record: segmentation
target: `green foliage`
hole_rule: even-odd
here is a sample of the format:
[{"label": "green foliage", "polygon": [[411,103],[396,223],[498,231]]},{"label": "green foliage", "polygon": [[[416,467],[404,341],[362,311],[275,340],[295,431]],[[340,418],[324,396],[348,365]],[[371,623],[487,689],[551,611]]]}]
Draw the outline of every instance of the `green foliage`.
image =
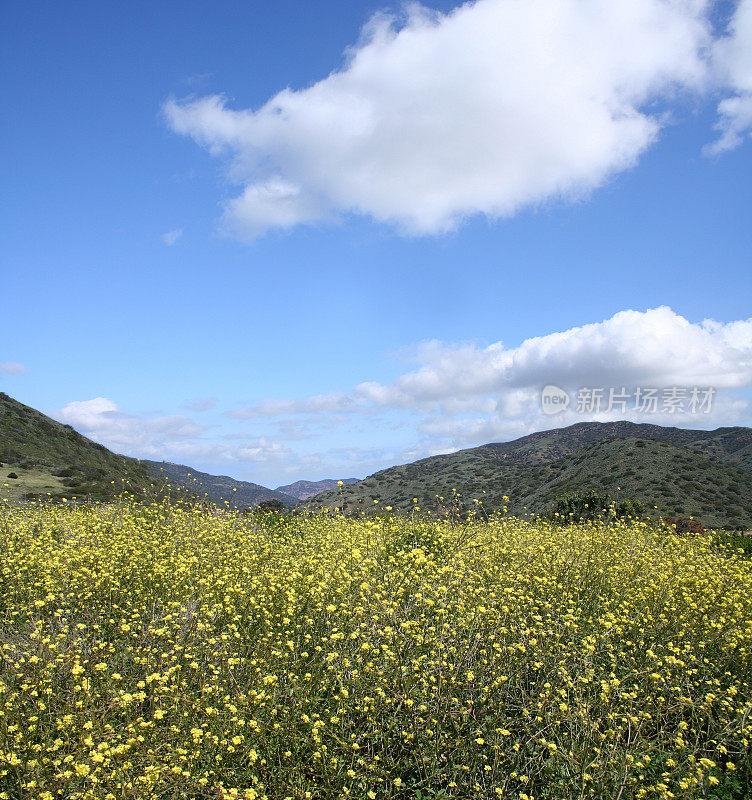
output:
[{"label": "green foliage", "polygon": [[280,492],[276,492],[255,483],[236,480],[227,476],[218,476],[198,471],[187,466],[168,462],[142,461],[145,468],[160,481],[164,481],[175,487],[179,487],[201,499],[217,505],[245,510],[251,509],[261,501],[274,499],[291,506],[295,504],[295,498]]},{"label": "green foliage", "polygon": [[284,513],[287,509],[284,503],[276,499],[272,499],[270,500],[262,501],[255,508],[256,512],[262,514],[275,514]]},{"label": "green foliage", "polygon": [[551,519],[567,523],[572,522],[576,523],[590,521],[607,521],[611,519],[637,519],[643,515],[645,511],[644,504],[634,498],[624,498],[616,499],[607,494],[599,493],[592,489],[585,491],[579,491],[557,498],[548,515]]},{"label": "green foliage", "polygon": [[714,536],[714,543],[719,546],[736,553],[741,553],[748,557],[752,556],[752,535],[743,533],[738,531],[717,531]]}]

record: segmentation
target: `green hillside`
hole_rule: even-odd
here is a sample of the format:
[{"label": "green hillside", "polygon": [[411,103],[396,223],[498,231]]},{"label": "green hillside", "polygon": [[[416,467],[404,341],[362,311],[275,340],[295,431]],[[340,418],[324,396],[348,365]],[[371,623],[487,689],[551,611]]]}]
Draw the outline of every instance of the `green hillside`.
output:
[{"label": "green hillside", "polygon": [[572,491],[591,488],[616,495],[640,499],[654,514],[697,517],[706,525],[752,528],[752,472],[749,458],[752,430],[741,427],[708,432],[626,423],[583,423],[569,428],[538,433],[509,443],[492,444],[426,459],[380,471],[358,483],[318,495],[308,503],[329,508],[340,507],[349,512],[375,508],[374,501],[403,510],[410,508],[415,497],[423,509],[448,505],[455,489],[467,504],[478,498],[490,512],[503,506],[503,496],[510,497],[509,510],[516,514],[545,512],[557,497]]},{"label": "green hillside", "polygon": [[0,494],[0,498],[15,500],[32,496],[87,497],[94,499],[107,499],[122,491],[124,486],[137,491],[151,484],[152,478],[146,469],[135,459],[113,453],[103,446],[90,440],[67,425],[62,424],[0,392]]}]

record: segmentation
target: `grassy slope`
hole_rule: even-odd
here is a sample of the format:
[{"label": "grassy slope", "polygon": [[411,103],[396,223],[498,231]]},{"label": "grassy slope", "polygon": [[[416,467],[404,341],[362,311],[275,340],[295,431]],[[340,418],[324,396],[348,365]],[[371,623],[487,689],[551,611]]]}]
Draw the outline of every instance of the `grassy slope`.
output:
[{"label": "grassy slope", "polygon": [[[96,499],[108,498],[121,490],[124,482],[135,490],[151,483],[151,476],[137,460],[116,454],[83,436],[67,425],[62,424],[0,392],[0,479],[0,496],[15,500],[28,493],[44,495],[49,492],[57,496],[90,496]],[[13,480],[6,476],[14,471],[19,477]]]},{"label": "grassy slope", "polygon": [[698,517],[706,524],[752,527],[752,473],[749,459],[752,431],[746,428],[722,429],[714,432],[692,431],[648,425],[584,423],[564,429],[534,434],[514,442],[488,445],[383,470],[356,484],[316,496],[313,504],[327,507],[344,506],[347,511],[372,508],[374,499],[401,509],[409,508],[415,496],[424,508],[438,504],[437,495],[448,502],[454,488],[467,500],[478,497],[491,510],[500,507],[503,495],[509,496],[512,513],[541,512],[558,496],[577,489],[594,488],[640,499],[658,513]]}]

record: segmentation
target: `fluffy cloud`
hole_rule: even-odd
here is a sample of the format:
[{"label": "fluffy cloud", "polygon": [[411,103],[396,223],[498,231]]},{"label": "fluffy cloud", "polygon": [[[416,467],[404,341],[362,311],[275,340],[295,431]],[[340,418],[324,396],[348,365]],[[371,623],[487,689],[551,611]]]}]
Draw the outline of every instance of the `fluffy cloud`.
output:
[{"label": "fluffy cloud", "polygon": [[[401,462],[488,441],[509,440],[537,431],[588,420],[607,421],[620,419],[664,425],[707,428],[717,425],[750,424],[750,404],[738,393],[752,386],[752,319],[722,323],[711,320],[692,323],[665,306],[643,312],[626,310],[604,321],[525,340],[517,347],[507,348],[500,341],[483,348],[472,344],[424,343],[416,348],[412,357],[419,365],[388,384],[366,382],[324,404],[320,396],[284,401],[268,401],[235,414],[243,418],[318,413],[327,416],[330,408],[385,414],[408,410],[417,445],[390,455]],[[562,388],[570,397],[570,407],[555,416],[542,413],[541,389],[550,383]],[[635,389],[657,388],[658,406],[647,411],[636,408]],[[590,408],[578,402],[578,390],[603,388],[603,404]],[[685,391],[683,401],[671,412],[664,402],[664,390],[671,391],[673,386]],[[618,393],[623,387],[631,396],[625,407],[608,407],[609,388]],[[692,388],[714,391],[708,403],[691,408]]]},{"label": "fluffy cloud", "polygon": [[[243,187],[241,194],[227,203],[224,218],[227,229],[250,240],[271,228],[286,229],[357,212],[415,235],[447,231],[475,213],[497,218],[545,201],[582,196],[633,164],[659,133],[660,112],[648,110],[653,101],[666,101],[678,89],[698,90],[706,85],[711,34],[704,0],[536,0],[475,0],[442,15],[413,3],[401,21],[383,13],[373,17],[342,68],[304,90],[284,89],[257,110],[233,110],[220,95],[164,104],[168,125],[230,162],[229,177]],[[729,71],[738,74],[732,54],[728,54]]]},{"label": "fluffy cloud", "polygon": [[648,413],[633,408],[633,394],[625,410],[616,409],[608,410],[605,396],[601,411],[594,413],[584,413],[577,410],[576,393],[570,392],[572,403],[566,411],[555,416],[545,416],[540,409],[540,393],[530,391],[529,407],[518,416],[510,418],[500,414],[485,417],[461,418],[441,414],[422,419],[418,425],[418,432],[436,447],[437,442],[459,448],[495,441],[509,441],[537,431],[564,427],[585,421],[607,422],[625,420],[633,422],[705,430],[723,426],[750,424],[750,403],[730,393],[719,393],[713,396],[709,406],[699,411],[690,411],[687,392],[681,409],[674,414],[663,410],[660,392],[657,411]]},{"label": "fluffy cloud", "polygon": [[0,362],[0,374],[20,375],[28,372],[28,368],[24,365],[20,363],[7,361],[8,362]]},{"label": "fluffy cloud", "polygon": [[71,402],[53,415],[57,419],[72,426],[82,433],[117,451],[142,458],[192,463],[196,461],[211,463],[251,463],[259,464],[282,461],[292,456],[291,451],[278,442],[264,437],[255,438],[243,436],[243,444],[236,445],[204,440],[200,437],[208,429],[184,415],[150,416],[137,416],[122,412],[111,399],[101,397],[90,400]]},{"label": "fluffy cloud", "polygon": [[716,42],[714,50],[714,65],[718,73],[719,82],[732,90],[734,95],[721,101],[718,108],[720,118],[717,127],[721,134],[719,139],[707,149],[712,153],[720,153],[733,148],[741,144],[745,135],[749,135],[752,130],[752,0],[741,0],[732,19],[727,36]]},{"label": "fluffy cloud", "polygon": [[119,410],[115,402],[107,398],[99,397],[91,400],[70,402],[54,415],[59,420],[70,425],[86,435],[116,449],[143,452],[145,448],[153,448],[184,441],[194,439],[202,433],[204,426],[198,424],[184,415],[174,415],[145,418],[125,413]]},{"label": "fluffy cloud", "polygon": [[623,311],[604,321],[526,340],[516,348],[506,349],[500,341],[482,349],[472,345],[449,345],[433,342],[419,350],[425,362],[419,369],[405,374],[389,385],[363,384],[355,389],[354,395],[376,404],[400,407],[473,399],[503,392],[504,413],[513,413],[514,405],[524,402],[524,396],[514,390],[536,388],[552,383],[566,387],[636,385],[711,385],[717,388],[736,388],[752,385],[752,319],[723,324],[710,320],[692,324],[666,306],[644,312]]},{"label": "fluffy cloud", "polygon": [[640,386],[711,386],[719,390],[752,386],[752,319],[722,324],[711,320],[693,324],[666,306],[644,312],[625,310],[607,320],[525,340],[518,347],[506,348],[501,341],[482,348],[472,344],[425,343],[417,348],[416,357],[421,365],[387,385],[368,381],[357,386],[351,392],[328,397],[330,402],[322,403],[321,395],[297,400],[268,401],[232,413],[241,418],[339,410],[360,411],[378,408],[414,409],[426,412],[437,408],[449,415],[473,411],[513,418],[524,414],[537,404],[541,388],[548,383],[566,388]]}]

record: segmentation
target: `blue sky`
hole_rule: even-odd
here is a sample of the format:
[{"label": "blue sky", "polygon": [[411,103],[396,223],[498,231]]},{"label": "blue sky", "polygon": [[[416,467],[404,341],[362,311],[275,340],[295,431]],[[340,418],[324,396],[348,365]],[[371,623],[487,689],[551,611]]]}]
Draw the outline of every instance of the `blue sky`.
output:
[{"label": "blue sky", "polygon": [[[752,349],[752,141],[751,3],[669,4],[660,0],[634,0],[635,16],[575,0],[481,0],[477,4],[432,3],[422,12],[353,1],[315,3],[4,3],[0,53],[6,96],[1,132],[3,156],[0,387],[14,397],[67,422],[119,452],[179,462],[273,486],[300,478],[361,476],[392,463],[588,419],[631,418],[698,428],[751,423]],[[577,412],[576,392],[587,387],[715,387],[714,409],[708,413]],[[564,388],[573,399],[565,414],[542,415],[539,391],[548,382]]]}]

